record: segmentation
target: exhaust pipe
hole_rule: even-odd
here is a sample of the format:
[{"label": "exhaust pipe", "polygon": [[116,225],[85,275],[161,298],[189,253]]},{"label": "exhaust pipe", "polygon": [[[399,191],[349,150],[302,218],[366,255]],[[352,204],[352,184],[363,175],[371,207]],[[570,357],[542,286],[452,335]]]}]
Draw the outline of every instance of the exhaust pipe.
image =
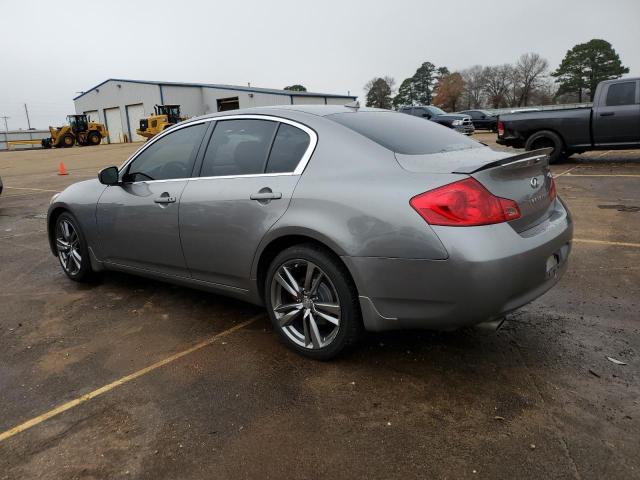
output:
[{"label": "exhaust pipe", "polygon": [[505,321],[507,317],[500,317],[500,318],[476,324],[474,328],[487,333],[496,332],[501,328]]}]

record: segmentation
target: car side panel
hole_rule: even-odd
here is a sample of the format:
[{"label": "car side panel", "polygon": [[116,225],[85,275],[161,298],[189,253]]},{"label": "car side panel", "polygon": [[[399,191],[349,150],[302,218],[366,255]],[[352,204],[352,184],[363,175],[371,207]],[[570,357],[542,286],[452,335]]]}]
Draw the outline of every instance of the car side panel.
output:
[{"label": "car side panel", "polygon": [[325,243],[339,255],[443,259],[447,257],[447,252],[429,225],[411,208],[409,201],[415,195],[465,177],[452,174],[421,174],[405,171],[398,164],[393,153],[358,134],[324,118],[327,125],[318,125],[319,143],[306,169],[297,185],[288,210],[265,236],[255,255],[252,278],[256,278],[257,266],[261,253],[271,241],[286,235],[305,235]]},{"label": "car side panel", "polygon": [[579,147],[591,147],[590,119],[591,113],[591,108],[575,108],[549,111],[530,112],[500,115],[499,119],[505,124],[505,135],[498,140],[512,141],[518,141],[522,142],[532,134],[541,130],[550,130],[559,134],[568,148]]}]

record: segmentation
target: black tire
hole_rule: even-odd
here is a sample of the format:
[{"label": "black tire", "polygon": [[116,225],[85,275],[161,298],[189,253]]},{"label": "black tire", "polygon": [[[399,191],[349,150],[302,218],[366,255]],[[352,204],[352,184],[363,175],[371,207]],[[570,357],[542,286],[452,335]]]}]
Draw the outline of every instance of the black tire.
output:
[{"label": "black tire", "polygon": [[[91,266],[89,251],[85,237],[75,217],[70,212],[63,212],[56,220],[53,234],[56,247],[58,251],[58,260],[65,274],[72,280],[78,282],[88,282],[95,279],[96,275]],[[67,222],[71,224],[77,236],[77,248],[81,258],[79,264],[79,268],[69,268],[65,265],[64,258],[64,254],[61,254],[61,249],[58,243],[58,233],[62,234],[62,226],[63,222]],[[76,261],[67,260],[77,265]]]},{"label": "black tire", "polygon": [[60,146],[66,148],[74,147],[75,141],[74,137],[70,134],[67,134],[62,137],[62,138],[59,143]]},{"label": "black tire", "polygon": [[[276,256],[269,266],[264,287],[264,295],[266,307],[274,328],[288,347],[300,354],[316,360],[330,360],[357,342],[363,331],[363,327],[357,291],[352,279],[346,268],[333,254],[314,244],[300,244],[286,249]],[[298,261],[312,263],[328,280],[328,284],[337,295],[337,300],[339,304],[339,325],[334,327],[326,321],[325,324],[330,328],[337,329],[337,333],[330,335],[331,340],[328,344],[321,347],[302,346],[295,342],[284,330],[276,316],[272,302],[272,293],[276,275],[282,267]],[[314,304],[313,313],[318,323],[322,321]],[[298,318],[302,323],[306,317],[303,312],[305,308],[297,310],[302,314]],[[318,304],[327,301],[322,299],[317,299]]]},{"label": "black tire", "polygon": [[102,139],[100,133],[95,131],[91,131],[87,136],[87,145],[94,146],[99,145]]},{"label": "black tire", "polygon": [[554,148],[550,155],[549,163],[555,163],[562,159],[564,154],[564,144],[560,136],[552,131],[547,131],[543,130],[535,133],[530,136],[525,143],[525,149],[528,151],[549,147]]}]

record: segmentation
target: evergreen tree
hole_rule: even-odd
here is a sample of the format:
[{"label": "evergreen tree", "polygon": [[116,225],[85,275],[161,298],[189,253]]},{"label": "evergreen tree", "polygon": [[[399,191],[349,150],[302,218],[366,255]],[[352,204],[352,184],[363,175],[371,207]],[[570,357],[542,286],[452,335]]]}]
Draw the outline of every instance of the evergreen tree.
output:
[{"label": "evergreen tree", "polygon": [[296,91],[305,92],[307,91],[306,87],[300,84],[295,84],[293,85],[284,87],[284,90],[292,91]]},{"label": "evergreen tree", "polygon": [[551,74],[560,85],[557,95],[573,92],[577,93],[580,103],[583,99],[583,91],[588,90],[590,94],[590,100],[592,100],[597,84],[604,80],[618,78],[624,74],[630,72],[628,68],[622,65],[620,58],[609,42],[601,39],[593,39],[588,42],[576,45],[568,51],[557,70]]},{"label": "evergreen tree", "polygon": [[367,90],[366,101],[366,106],[385,109],[392,109],[392,97],[391,99],[393,84],[393,80],[386,78],[374,78],[365,85],[365,89]]}]

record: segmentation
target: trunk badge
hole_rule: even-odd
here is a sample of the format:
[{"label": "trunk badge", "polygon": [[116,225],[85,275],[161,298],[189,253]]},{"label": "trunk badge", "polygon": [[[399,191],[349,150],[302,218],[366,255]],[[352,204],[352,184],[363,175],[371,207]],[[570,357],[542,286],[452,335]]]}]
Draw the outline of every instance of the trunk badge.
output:
[{"label": "trunk badge", "polygon": [[532,179],[531,177],[530,183],[531,187],[535,189],[538,185],[538,181],[537,177],[533,177]]}]

